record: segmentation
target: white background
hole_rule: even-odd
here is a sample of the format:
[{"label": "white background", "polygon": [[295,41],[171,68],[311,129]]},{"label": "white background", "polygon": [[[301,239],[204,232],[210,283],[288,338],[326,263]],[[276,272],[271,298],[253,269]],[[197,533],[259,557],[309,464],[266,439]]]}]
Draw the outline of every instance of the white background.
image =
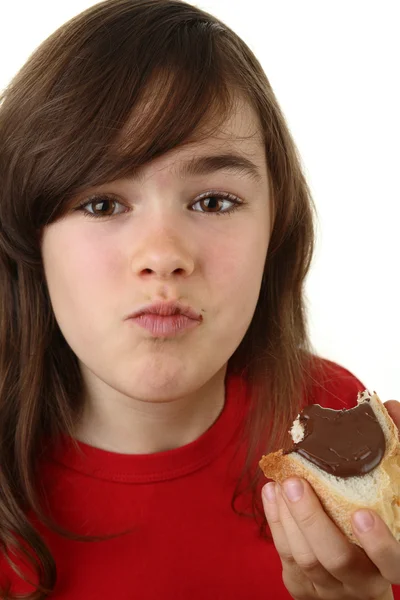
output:
[{"label": "white background", "polygon": [[[307,284],[311,338],[318,353],[345,366],[385,400],[392,398],[400,399],[400,253],[398,235],[400,215],[400,67],[399,4],[397,0],[323,0],[249,0],[237,2],[230,0],[202,0],[197,5],[221,18],[243,38],[259,59],[276,94],[302,158],[303,164],[319,214],[317,250]],[[96,2],[89,0],[67,0],[50,3],[46,0],[23,0],[0,7],[0,88],[4,87],[38,44],[68,19]]]}]

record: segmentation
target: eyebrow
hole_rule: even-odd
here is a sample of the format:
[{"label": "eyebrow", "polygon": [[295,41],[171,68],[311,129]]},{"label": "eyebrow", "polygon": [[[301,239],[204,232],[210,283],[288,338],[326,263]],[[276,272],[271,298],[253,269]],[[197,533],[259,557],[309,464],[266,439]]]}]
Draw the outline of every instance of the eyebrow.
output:
[{"label": "eyebrow", "polygon": [[225,154],[215,155],[199,157],[195,157],[184,163],[179,170],[181,176],[185,177],[201,175],[206,175],[218,171],[227,170],[237,174],[244,174],[257,182],[261,182],[262,177],[258,167],[250,160],[244,156],[234,153],[227,153]]},{"label": "eyebrow", "polygon": [[[235,174],[244,175],[255,181],[257,183],[261,183],[262,179],[262,175],[257,165],[243,155],[235,153],[225,153],[223,154],[202,156],[198,157],[194,157],[180,164],[176,171],[177,175],[184,178],[205,175],[220,171],[229,171]],[[135,169],[134,177],[138,179],[142,178],[142,168]]]}]

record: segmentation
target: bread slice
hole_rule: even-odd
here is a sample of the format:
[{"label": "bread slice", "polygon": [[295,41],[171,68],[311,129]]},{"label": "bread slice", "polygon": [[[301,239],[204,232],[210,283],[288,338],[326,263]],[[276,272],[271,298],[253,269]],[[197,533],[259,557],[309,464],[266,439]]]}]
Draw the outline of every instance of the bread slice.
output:
[{"label": "bread slice", "polygon": [[[311,485],[318,496],[326,512],[351,542],[360,545],[352,530],[351,521],[351,514],[362,507],[374,510],[385,522],[395,538],[400,542],[400,449],[399,432],[385,407],[375,392],[371,394],[367,391],[358,394],[357,404],[368,401],[383,431],[386,443],[385,453],[380,463],[371,471],[363,475],[343,478],[328,473],[295,452],[283,455],[283,449],[263,456],[259,464],[266,477],[280,483],[288,477],[296,476],[306,479]],[[298,415],[290,431],[293,441],[297,442],[302,439],[304,432]]]}]

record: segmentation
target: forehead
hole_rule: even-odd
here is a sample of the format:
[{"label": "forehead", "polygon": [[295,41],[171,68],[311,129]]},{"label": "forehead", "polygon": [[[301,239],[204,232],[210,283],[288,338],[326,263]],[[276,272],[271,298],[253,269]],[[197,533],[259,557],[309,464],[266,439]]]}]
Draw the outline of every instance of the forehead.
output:
[{"label": "forehead", "polygon": [[218,122],[211,123],[205,126],[205,132],[200,131],[200,137],[196,141],[196,135],[193,140],[189,140],[188,146],[193,149],[195,147],[202,150],[215,148],[219,150],[222,148],[229,150],[239,150],[244,153],[248,153],[254,156],[264,149],[264,144],[261,126],[258,116],[248,102],[241,101],[236,103],[231,112]]},{"label": "forehead", "polygon": [[[199,175],[204,172],[232,167],[239,171],[245,172],[254,171],[253,180],[259,180],[260,176],[255,173],[256,169],[262,175],[266,173],[266,166],[265,145],[260,122],[257,113],[246,100],[236,99],[232,108],[228,114],[223,117],[216,117],[211,121],[206,122],[190,137],[183,143],[146,164],[134,170],[132,175],[139,180],[145,177],[149,170],[172,169],[176,173],[184,176]],[[255,165],[254,170],[251,165]],[[197,161],[200,156],[201,160]],[[181,167],[180,163],[184,163]]]},{"label": "forehead", "polygon": [[257,114],[248,101],[241,98],[236,98],[234,103],[228,114],[218,120],[214,119],[214,122],[205,125],[205,130],[211,132],[208,141],[219,140],[237,142],[248,140],[254,144],[262,143],[262,138],[261,125]]}]

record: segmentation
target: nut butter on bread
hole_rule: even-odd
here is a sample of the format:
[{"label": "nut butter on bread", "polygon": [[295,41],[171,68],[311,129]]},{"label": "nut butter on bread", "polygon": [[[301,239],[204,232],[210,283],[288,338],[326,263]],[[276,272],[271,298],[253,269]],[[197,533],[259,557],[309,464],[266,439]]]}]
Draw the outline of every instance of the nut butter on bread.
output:
[{"label": "nut butter on bread", "polygon": [[306,479],[312,486],[327,513],[351,542],[360,545],[353,533],[350,514],[361,508],[372,509],[382,518],[396,539],[400,542],[400,446],[398,429],[375,392],[372,394],[367,390],[358,394],[357,405],[349,409],[335,410],[322,407],[318,404],[306,406],[295,420],[290,431],[292,442],[291,447],[263,456],[259,464],[266,477],[281,482],[292,475]]}]

